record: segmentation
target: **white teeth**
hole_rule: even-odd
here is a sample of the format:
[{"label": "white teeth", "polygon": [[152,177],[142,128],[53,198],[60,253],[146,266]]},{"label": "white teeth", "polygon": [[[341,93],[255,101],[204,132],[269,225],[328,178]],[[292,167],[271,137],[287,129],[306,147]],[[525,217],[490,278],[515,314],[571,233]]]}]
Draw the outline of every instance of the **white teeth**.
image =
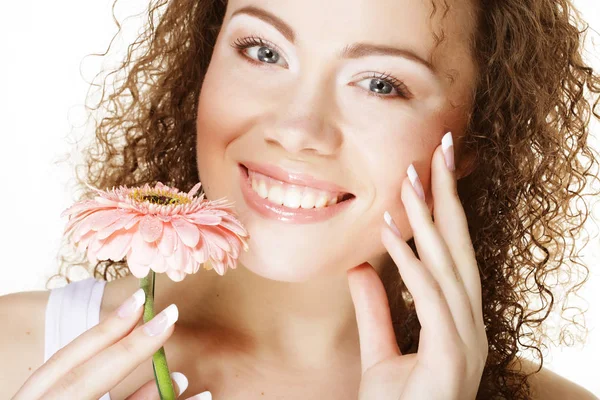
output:
[{"label": "white teeth", "polygon": [[317,198],[315,203],[315,207],[317,208],[321,208],[326,206],[329,200],[327,194],[322,192],[317,196]]},{"label": "white teeth", "polygon": [[270,202],[280,205],[295,209],[300,208],[308,209],[313,208],[322,208],[328,206],[332,206],[338,203],[338,196],[332,193],[311,188],[285,186],[280,183],[272,182],[268,182],[269,178],[264,178],[259,174],[251,173],[250,179],[252,188],[261,198],[266,199]]},{"label": "white teeth", "polygon": [[272,202],[276,204],[283,204],[284,194],[283,188],[280,186],[274,186],[270,188],[269,192],[268,199]]},{"label": "white teeth", "polygon": [[261,181],[258,182],[258,188],[257,192],[261,198],[266,199],[268,196],[268,191],[267,186],[265,182],[261,180]]},{"label": "white teeth", "polygon": [[284,196],[284,205],[291,208],[299,208],[302,201],[302,196],[301,191],[295,188],[289,188],[285,191]]},{"label": "white teeth", "polygon": [[314,193],[310,192],[305,194],[304,195],[302,199],[301,206],[301,207],[307,209],[313,208],[315,204],[316,199]]}]

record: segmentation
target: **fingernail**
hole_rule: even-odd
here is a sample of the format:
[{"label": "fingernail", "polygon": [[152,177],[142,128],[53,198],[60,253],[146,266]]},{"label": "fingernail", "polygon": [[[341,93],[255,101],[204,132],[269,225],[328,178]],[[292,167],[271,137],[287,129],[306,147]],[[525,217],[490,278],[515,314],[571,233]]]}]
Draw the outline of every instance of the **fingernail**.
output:
[{"label": "fingernail", "polygon": [[455,171],[454,151],[452,135],[451,132],[447,132],[442,139],[442,147],[446,165],[451,172]]},{"label": "fingernail", "polygon": [[172,372],[170,375],[172,379],[176,384],[177,386],[179,396],[180,395],[187,389],[188,385],[188,381],[187,377],[183,374],[178,372]]},{"label": "fingernail", "polygon": [[212,396],[210,391],[206,391],[201,393],[187,399],[188,400],[212,400]]},{"label": "fingernail", "polygon": [[384,219],[387,224],[396,235],[401,239],[402,239],[402,236],[400,232],[392,218],[388,211],[385,211],[384,214]]},{"label": "fingernail", "polygon": [[119,307],[117,313],[120,318],[127,318],[133,315],[145,302],[145,293],[143,289],[139,288],[136,292],[122,303]]},{"label": "fingernail", "polygon": [[424,191],[421,182],[415,169],[412,163],[411,163],[408,168],[407,173],[410,181],[418,196],[424,201],[425,201]]},{"label": "fingernail", "polygon": [[171,304],[160,313],[153,318],[144,325],[143,330],[147,335],[151,336],[155,336],[163,333],[172,325],[177,321],[178,317],[178,309],[175,304]]}]

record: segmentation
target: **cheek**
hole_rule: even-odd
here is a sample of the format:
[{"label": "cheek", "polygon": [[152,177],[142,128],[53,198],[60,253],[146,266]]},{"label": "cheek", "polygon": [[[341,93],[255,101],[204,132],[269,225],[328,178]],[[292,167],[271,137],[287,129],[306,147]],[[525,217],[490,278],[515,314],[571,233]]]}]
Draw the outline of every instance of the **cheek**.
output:
[{"label": "cheek", "polygon": [[388,206],[401,203],[400,197],[402,180],[407,176],[406,170],[412,162],[419,174],[426,191],[430,184],[430,170],[432,155],[438,143],[444,132],[443,119],[435,113],[412,113],[401,110],[395,113],[388,113],[386,118],[374,119],[356,117],[354,124],[357,133],[349,139],[354,141],[353,146],[361,151],[356,154],[362,160],[355,165],[363,165],[376,191],[377,201]]},{"label": "cheek", "polygon": [[[201,150],[201,143],[210,145],[212,141],[228,142],[231,135],[237,131],[236,126],[243,111],[241,100],[236,94],[234,88],[223,75],[223,73],[219,72],[218,65],[211,64],[209,68],[200,93],[198,106],[197,123],[198,146]],[[225,83],[223,83],[223,78],[225,78]]]},{"label": "cheek", "polygon": [[232,141],[237,137],[250,129],[260,115],[264,115],[271,101],[269,97],[277,97],[261,90],[260,85],[254,85],[252,79],[248,77],[247,71],[239,61],[235,62],[228,57],[235,57],[230,55],[225,56],[223,51],[215,50],[204,80],[199,97],[197,124],[198,145],[206,143],[210,146],[215,141],[226,144]]}]

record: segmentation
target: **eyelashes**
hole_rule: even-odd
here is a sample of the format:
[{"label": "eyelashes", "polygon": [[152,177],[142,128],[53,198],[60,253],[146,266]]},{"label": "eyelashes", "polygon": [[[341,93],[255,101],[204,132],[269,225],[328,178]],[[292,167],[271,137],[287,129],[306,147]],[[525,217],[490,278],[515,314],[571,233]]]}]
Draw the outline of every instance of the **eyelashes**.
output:
[{"label": "eyelashes", "polygon": [[[230,45],[235,49],[249,62],[262,67],[266,64],[274,64],[278,61],[283,59],[280,54],[284,53],[280,48],[273,43],[257,35],[253,35],[248,37],[238,38]],[[388,73],[371,72],[370,75],[364,77],[360,82],[368,79],[377,80],[376,86],[374,87],[372,82],[366,90],[368,95],[386,99],[395,99],[393,98],[409,99],[413,97],[407,86],[401,81]],[[266,48],[268,52],[263,51],[262,56],[269,55],[275,58],[275,62],[267,61],[262,61],[252,58],[246,54],[246,50],[258,46],[262,49]],[[380,90],[381,84],[387,85],[397,93],[397,96],[392,96],[387,93],[383,94],[369,90],[373,88]],[[363,86],[355,83],[351,86]],[[283,66],[287,66],[286,62]]]},{"label": "eyelashes", "polygon": [[[233,47],[248,60],[256,64],[267,64],[264,62],[258,61],[251,59],[245,54],[244,54],[246,49],[258,46],[264,48],[275,50],[278,56],[284,52],[273,43],[259,36],[248,36],[250,37],[239,38],[230,45]],[[283,66],[287,66],[287,62],[286,64]]]},{"label": "eyelashes", "polygon": [[[367,76],[367,78],[375,79],[381,82],[387,83],[394,89],[395,89],[399,96],[407,99],[412,98],[412,94],[404,83],[390,74],[388,73],[383,73],[371,72],[371,75]],[[389,96],[383,96],[375,92],[369,90],[368,93],[375,96],[382,97],[391,97]]]}]

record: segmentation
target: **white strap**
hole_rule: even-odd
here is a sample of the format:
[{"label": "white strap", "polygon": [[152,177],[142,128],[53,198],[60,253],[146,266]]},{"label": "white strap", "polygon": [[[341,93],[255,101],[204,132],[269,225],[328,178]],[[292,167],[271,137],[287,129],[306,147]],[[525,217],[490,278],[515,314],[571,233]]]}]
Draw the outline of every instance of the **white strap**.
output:
[{"label": "white strap", "polygon": [[[46,308],[45,323],[45,340],[44,363],[60,349],[68,344],[78,336],[98,324],[102,298],[106,282],[92,277],[79,281],[73,282],[63,287],[51,290]],[[111,400],[107,392],[100,400]]]}]

